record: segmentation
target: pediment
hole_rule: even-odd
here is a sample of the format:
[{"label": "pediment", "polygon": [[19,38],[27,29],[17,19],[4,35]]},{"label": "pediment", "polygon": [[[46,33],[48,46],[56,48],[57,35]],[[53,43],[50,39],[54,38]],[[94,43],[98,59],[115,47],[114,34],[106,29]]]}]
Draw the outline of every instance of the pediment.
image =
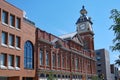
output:
[{"label": "pediment", "polygon": [[78,34],[76,34],[72,39],[73,41],[83,46],[83,41],[82,37]]},{"label": "pediment", "polygon": [[60,36],[59,37],[64,40],[71,40],[83,46],[83,41],[81,37],[78,32],[75,32],[71,33]]}]

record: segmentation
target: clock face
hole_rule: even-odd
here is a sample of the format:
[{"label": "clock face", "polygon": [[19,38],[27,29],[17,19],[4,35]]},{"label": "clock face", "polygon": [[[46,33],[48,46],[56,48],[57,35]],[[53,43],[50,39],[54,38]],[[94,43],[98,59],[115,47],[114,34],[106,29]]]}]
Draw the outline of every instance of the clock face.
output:
[{"label": "clock face", "polygon": [[81,24],[80,27],[81,30],[84,30],[85,28],[85,24]]}]

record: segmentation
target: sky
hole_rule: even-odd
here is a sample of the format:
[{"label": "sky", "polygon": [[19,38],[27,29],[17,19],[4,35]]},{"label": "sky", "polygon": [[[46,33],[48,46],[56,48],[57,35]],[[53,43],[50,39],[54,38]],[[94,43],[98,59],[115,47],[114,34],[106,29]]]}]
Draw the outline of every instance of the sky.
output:
[{"label": "sky", "polygon": [[77,31],[76,30],[76,24],[75,24],[77,20],[80,16],[79,10],[80,11],[83,5],[84,5],[88,13],[87,16],[92,18],[93,25],[92,26],[95,34],[94,37],[94,41],[95,49],[99,49],[104,48],[109,51],[110,59],[110,63],[112,64],[118,58],[119,52],[112,52],[110,48],[110,46],[112,46],[113,45],[112,40],[114,38],[114,34],[113,31],[109,30],[109,27],[113,24],[114,24],[112,20],[110,19],[109,18],[111,14],[110,12],[113,8],[114,9],[120,10],[120,7],[119,0],[5,0],[7,1],[24,11],[26,12],[26,17],[32,21],[35,22],[36,26],[43,30],[53,34],[57,36],[58,36],[69,33]]}]

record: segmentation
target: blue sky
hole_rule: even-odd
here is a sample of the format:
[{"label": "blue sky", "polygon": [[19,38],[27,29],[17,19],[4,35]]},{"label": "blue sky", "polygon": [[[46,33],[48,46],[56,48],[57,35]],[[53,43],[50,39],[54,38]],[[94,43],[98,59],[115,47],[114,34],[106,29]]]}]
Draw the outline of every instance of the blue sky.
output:
[{"label": "blue sky", "polygon": [[118,58],[116,57],[120,54],[117,52],[111,52],[110,48],[108,47],[112,45],[112,40],[114,37],[114,33],[110,30],[109,29],[110,25],[114,24],[113,23],[112,20],[109,19],[110,14],[110,10],[115,9],[116,9],[120,10],[119,1],[117,0],[5,0],[7,1],[14,5],[23,10],[27,13],[26,15],[28,18],[29,19],[35,22],[37,27],[38,27],[41,29],[53,34],[57,36],[64,34],[73,32],[76,30],[76,26],[75,24],[80,15],[79,11],[80,11],[83,4],[88,12],[87,16],[92,18],[93,24],[93,29],[95,34],[94,39],[95,49],[99,49],[103,48],[107,49],[110,53],[110,63],[114,63],[114,60]]}]

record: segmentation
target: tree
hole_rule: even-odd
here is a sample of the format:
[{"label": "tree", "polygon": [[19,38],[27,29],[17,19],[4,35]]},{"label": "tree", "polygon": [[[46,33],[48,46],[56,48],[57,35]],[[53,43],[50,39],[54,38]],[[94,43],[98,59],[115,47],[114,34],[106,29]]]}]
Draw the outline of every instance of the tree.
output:
[{"label": "tree", "polygon": [[99,77],[97,76],[92,76],[92,80],[101,80],[97,78]]},{"label": "tree", "polygon": [[[111,46],[109,47],[113,50],[111,51],[119,51],[120,53],[120,11],[116,10],[118,9],[113,9],[112,11],[111,9],[111,14],[110,19],[112,19],[114,23],[115,24],[111,25],[110,29],[114,32],[115,38],[113,40],[113,46]],[[116,64],[120,65],[120,55],[118,60],[115,60]]]},{"label": "tree", "polygon": [[52,72],[50,72],[48,77],[47,80],[55,80],[54,76]]},{"label": "tree", "polygon": [[115,60],[116,64],[118,64],[120,67],[120,56],[119,54],[119,59]]}]

